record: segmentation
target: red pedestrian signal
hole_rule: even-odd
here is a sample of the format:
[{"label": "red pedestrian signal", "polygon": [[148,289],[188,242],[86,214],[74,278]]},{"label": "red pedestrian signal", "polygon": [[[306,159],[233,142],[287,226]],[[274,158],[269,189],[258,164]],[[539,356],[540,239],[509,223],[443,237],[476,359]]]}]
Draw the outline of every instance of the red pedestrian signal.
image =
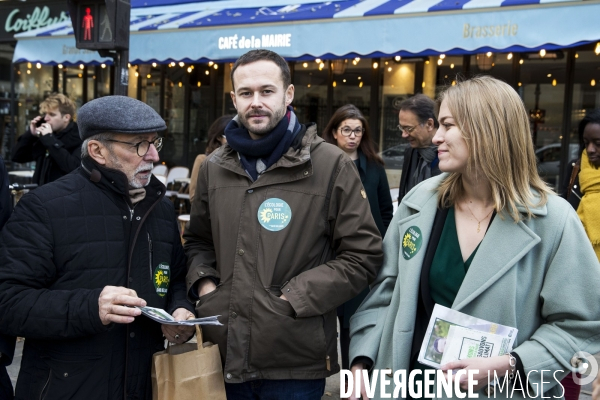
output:
[{"label": "red pedestrian signal", "polygon": [[130,4],[129,0],[69,0],[69,9],[76,40],[76,47],[80,49],[101,50],[128,50],[129,44]]},{"label": "red pedestrian signal", "polygon": [[82,27],[84,31],[84,36],[83,40],[91,41],[92,39],[91,33],[92,29],[94,26],[93,16],[91,14],[91,9],[88,7],[86,7],[85,12],[86,13],[83,17],[83,20]]}]

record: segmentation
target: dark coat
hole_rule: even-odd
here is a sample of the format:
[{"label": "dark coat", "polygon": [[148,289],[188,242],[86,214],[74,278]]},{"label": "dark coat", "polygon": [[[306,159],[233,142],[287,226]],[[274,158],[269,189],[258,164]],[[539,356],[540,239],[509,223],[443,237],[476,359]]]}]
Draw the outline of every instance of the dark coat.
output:
[{"label": "dark coat", "polygon": [[[359,157],[357,161],[359,174],[369,202],[372,216],[383,238],[393,216],[393,205],[390,193],[389,185],[384,167],[376,162],[368,161],[365,155],[359,149],[358,153]],[[338,308],[338,315],[343,316],[342,327],[349,328],[349,324],[350,318],[355,312],[368,293],[369,289],[365,288],[361,293]]]},{"label": "dark coat", "polygon": [[[203,339],[218,343],[222,355],[226,382],[237,383],[259,379],[321,379],[338,372],[336,310],[339,305],[357,295],[368,285],[382,261],[381,238],[371,215],[368,202],[353,162],[337,146],[327,143],[316,134],[316,125],[307,126],[300,146],[293,146],[255,181],[251,180],[241,164],[237,153],[227,143],[211,154],[201,165],[189,224],[184,234],[186,252],[188,256],[188,290],[201,278],[210,277],[220,282],[216,290],[200,298],[196,309],[199,316],[221,314],[223,326],[205,326]],[[279,298],[283,292],[289,301]]]},{"label": "dark coat", "polygon": [[[163,349],[163,337],[159,324],[145,317],[137,317],[133,323],[103,325],[99,316],[98,297],[106,285],[130,287],[152,307],[159,307],[171,312],[180,307],[194,310],[185,297],[185,257],[181,244],[172,203],[164,197],[165,188],[154,176],[146,189],[146,198],[132,208],[125,173],[98,167],[87,157],[78,170],[50,184],[43,186],[23,196],[2,232],[0,250],[0,329],[6,334],[26,337],[16,392],[16,399],[82,399],[86,400],[129,399],[151,399],[151,379],[150,374],[152,354]],[[168,290],[166,294],[154,286],[162,263],[170,266]]]},{"label": "dark coat", "polygon": [[13,147],[11,157],[13,162],[22,163],[35,161],[36,165],[33,177],[32,182],[40,185],[54,181],[79,167],[81,160],[81,149],[82,141],[80,138],[77,123],[71,122],[66,128],[58,132],[38,137],[30,133],[29,128],[24,134],[19,137],[17,144]]},{"label": "dark coat", "polygon": [[[408,186],[408,178],[412,172],[416,165],[418,158],[418,149],[409,146],[405,151],[401,177],[399,186],[398,205],[400,205],[402,198],[413,188]],[[437,155],[430,165],[432,177],[439,175],[441,172],[439,168],[439,160]]]},{"label": "dark coat", "polygon": [[[12,384],[6,370],[5,366],[11,364],[13,358],[15,347],[15,337],[0,334],[0,399],[6,400],[13,398],[13,391]],[[10,216],[12,209],[11,199],[8,186],[9,184],[9,178],[2,158],[0,155],[0,231]]]},{"label": "dark coat", "polygon": [[389,185],[386,173],[384,167],[376,162],[368,161],[365,155],[359,149],[358,170],[362,183],[367,195],[374,220],[380,232],[382,237],[384,237],[393,215],[393,205],[390,193]]},{"label": "dark coat", "polygon": [[12,206],[10,193],[9,188],[9,179],[7,171],[3,159],[0,155],[0,231],[4,225],[9,218],[12,211]]},{"label": "dark coat", "polygon": [[571,160],[568,165],[564,180],[560,190],[560,195],[568,201],[576,211],[578,207],[583,194],[582,194],[579,182],[579,173],[578,171],[573,184],[570,189],[569,186],[570,181],[575,164],[579,162],[579,160]]}]

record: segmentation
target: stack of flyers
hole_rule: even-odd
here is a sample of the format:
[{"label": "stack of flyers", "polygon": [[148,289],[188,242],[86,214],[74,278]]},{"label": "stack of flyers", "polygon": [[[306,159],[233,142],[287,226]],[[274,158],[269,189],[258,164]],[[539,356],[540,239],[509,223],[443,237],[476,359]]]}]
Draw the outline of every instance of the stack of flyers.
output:
[{"label": "stack of flyers", "polygon": [[142,314],[162,324],[173,325],[185,325],[189,326],[198,325],[222,325],[218,320],[219,315],[201,318],[192,319],[180,321],[176,321],[169,313],[162,309],[151,307],[135,307],[142,311]]},{"label": "stack of flyers", "polygon": [[[472,357],[488,357],[505,354],[511,351],[518,332],[515,328],[494,323],[471,316],[436,304],[433,311],[418,357],[419,362],[437,369],[447,362]],[[478,345],[474,346],[472,341],[477,341]],[[464,329],[452,329],[454,327]]]}]

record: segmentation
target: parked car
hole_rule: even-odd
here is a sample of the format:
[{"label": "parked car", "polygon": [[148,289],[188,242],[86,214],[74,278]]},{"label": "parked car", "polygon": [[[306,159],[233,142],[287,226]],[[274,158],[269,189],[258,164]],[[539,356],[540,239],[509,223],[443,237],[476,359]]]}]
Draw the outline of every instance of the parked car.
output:
[{"label": "parked car", "polygon": [[[556,190],[559,184],[558,179],[560,172],[560,161],[561,143],[555,143],[553,144],[547,145],[540,148],[535,151],[536,157],[538,164],[538,172],[541,178]],[[569,149],[569,156],[568,161],[578,158],[578,154],[579,144],[570,144]]]},{"label": "parked car", "polygon": [[385,164],[385,169],[402,169],[404,158],[404,153],[406,148],[410,146],[409,143],[402,143],[402,144],[391,147],[383,151],[379,154],[382,158]]}]

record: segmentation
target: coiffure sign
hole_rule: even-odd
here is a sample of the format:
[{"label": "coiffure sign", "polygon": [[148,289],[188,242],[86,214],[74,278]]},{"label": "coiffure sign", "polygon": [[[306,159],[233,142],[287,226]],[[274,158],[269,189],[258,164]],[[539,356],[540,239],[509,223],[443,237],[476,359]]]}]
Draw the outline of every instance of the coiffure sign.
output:
[{"label": "coiffure sign", "polygon": [[44,5],[32,6],[23,5],[4,6],[0,8],[0,15],[7,15],[2,22],[3,24],[0,33],[0,41],[14,41],[13,36],[18,33],[25,32],[34,29],[41,28],[59,22],[65,21],[69,19],[68,14],[64,10],[65,7],[60,3],[55,5]]}]

